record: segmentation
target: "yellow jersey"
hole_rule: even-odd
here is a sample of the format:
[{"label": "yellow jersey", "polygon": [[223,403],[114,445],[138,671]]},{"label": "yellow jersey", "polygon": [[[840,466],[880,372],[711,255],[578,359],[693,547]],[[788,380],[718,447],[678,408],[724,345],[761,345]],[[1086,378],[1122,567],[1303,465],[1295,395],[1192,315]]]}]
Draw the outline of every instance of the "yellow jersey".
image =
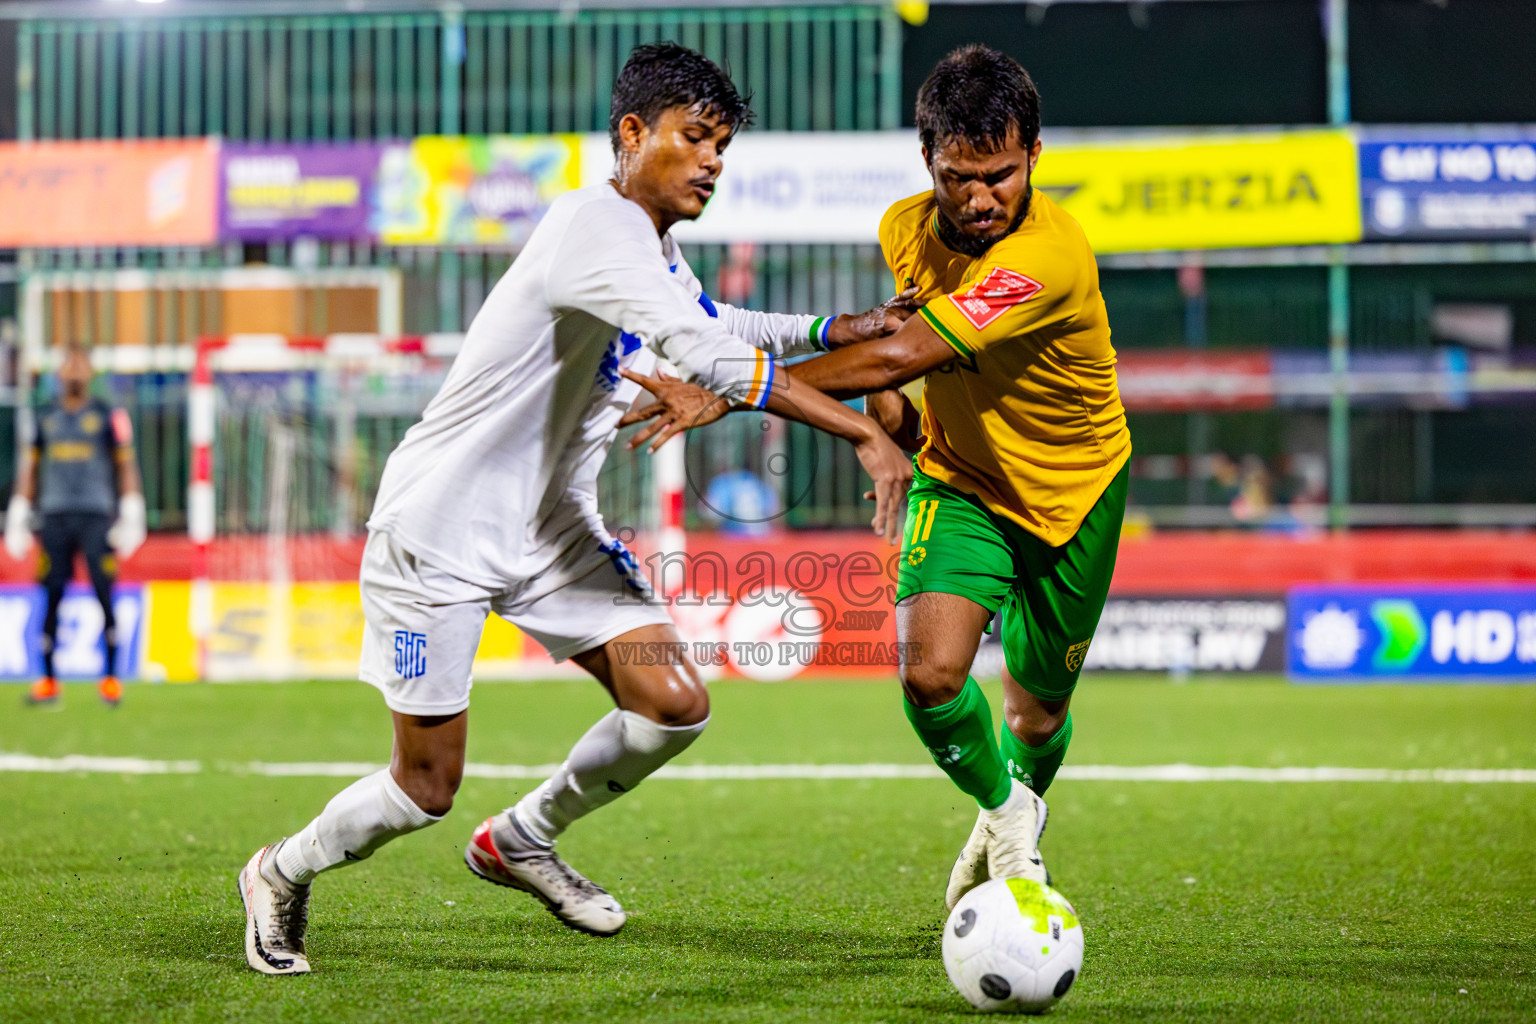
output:
[{"label": "yellow jersey", "polygon": [[927,440],[917,459],[923,473],[980,498],[989,508],[1055,547],[1071,539],[1101,493],[1128,460],[1132,446],[1116,379],[1115,359],[1094,257],[1078,221],[1036,189],[1020,227],[976,258],[955,253],[939,239],[932,191],[896,202],[881,219],[880,243],[898,290],[916,284],[921,317],[956,351],[956,360],[926,377],[921,421]]}]

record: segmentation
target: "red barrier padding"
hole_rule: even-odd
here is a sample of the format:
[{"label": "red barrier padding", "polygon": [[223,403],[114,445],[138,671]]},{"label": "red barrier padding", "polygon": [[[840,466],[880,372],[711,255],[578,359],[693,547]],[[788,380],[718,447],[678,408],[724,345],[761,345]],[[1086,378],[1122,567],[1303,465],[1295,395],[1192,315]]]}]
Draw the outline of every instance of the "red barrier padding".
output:
[{"label": "red barrier padding", "polygon": [[[1166,532],[1125,539],[1120,548],[1113,589],[1123,593],[1278,593],[1293,585],[1325,582],[1420,583],[1536,582],[1536,531],[1492,531],[1364,530],[1309,538],[1234,532]],[[783,567],[798,553],[818,553],[838,557],[864,550],[886,565],[897,551],[862,532],[780,533],[756,540],[699,533],[689,534],[690,552],[717,550],[732,564],[748,551],[765,551]],[[325,535],[291,538],[288,547],[293,580],[355,580],[365,538],[338,539]],[[156,534],[121,568],[123,581],[184,580],[193,576],[193,545],[184,535]],[[265,537],[217,538],[210,547],[210,575],[215,579],[265,579],[272,561]],[[35,553],[27,563],[14,562],[0,553],[0,582],[25,582],[35,578]]]}]

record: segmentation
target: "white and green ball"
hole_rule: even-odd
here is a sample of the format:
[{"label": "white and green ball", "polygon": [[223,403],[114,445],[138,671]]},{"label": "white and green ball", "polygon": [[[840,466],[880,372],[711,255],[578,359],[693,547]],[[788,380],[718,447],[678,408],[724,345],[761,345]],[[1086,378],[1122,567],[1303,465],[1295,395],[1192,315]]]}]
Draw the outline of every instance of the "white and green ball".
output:
[{"label": "white and green ball", "polygon": [[1050,887],[1025,879],[994,879],[968,892],[959,902],[946,923],[942,947],[945,968],[956,989],[976,1008],[990,1012],[1043,1012],[1066,994],[1081,971],[1084,946],[1083,930],[1074,909],[1064,896]]}]

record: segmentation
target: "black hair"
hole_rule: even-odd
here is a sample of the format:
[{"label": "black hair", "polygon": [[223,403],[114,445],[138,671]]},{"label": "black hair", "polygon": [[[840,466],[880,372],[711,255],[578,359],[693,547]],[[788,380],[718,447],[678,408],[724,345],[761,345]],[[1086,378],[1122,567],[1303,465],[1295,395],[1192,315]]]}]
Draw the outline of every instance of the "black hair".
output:
[{"label": "black hair", "polygon": [[1032,148],[1040,131],[1040,95],[1026,69],[1011,57],[981,44],[970,44],[952,51],[937,64],[918,90],[915,119],[922,144],[931,156],[952,141],[961,140],[982,151],[995,152],[1005,146],[1009,131],[1015,131],[1024,149]]},{"label": "black hair", "polygon": [[610,141],[616,154],[619,149],[619,123],[626,114],[634,113],[650,126],[664,110],[679,106],[710,114],[731,127],[732,133],[752,123],[755,116],[749,105],[750,97],[744,98],[738,91],[726,71],[702,54],[672,42],[657,42],[634,48],[617,78],[612,91],[609,124]]}]

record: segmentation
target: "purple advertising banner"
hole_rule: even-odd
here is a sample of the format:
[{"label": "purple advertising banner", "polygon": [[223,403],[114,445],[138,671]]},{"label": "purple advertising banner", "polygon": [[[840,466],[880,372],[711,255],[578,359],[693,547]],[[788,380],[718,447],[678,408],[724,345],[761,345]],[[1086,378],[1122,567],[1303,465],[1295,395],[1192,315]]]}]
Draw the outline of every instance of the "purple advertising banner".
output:
[{"label": "purple advertising banner", "polygon": [[385,146],[365,143],[321,144],[254,144],[225,142],[221,151],[219,188],[221,237],[245,242],[308,237],[323,239],[361,239],[370,237],[370,215],[376,178]]}]

